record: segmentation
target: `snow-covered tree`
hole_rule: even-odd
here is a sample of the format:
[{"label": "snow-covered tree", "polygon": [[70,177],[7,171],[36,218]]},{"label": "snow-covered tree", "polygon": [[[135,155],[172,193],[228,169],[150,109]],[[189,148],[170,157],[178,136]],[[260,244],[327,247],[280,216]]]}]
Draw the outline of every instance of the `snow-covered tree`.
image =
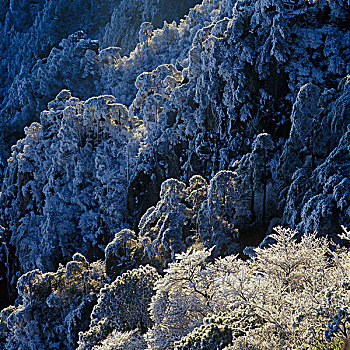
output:
[{"label": "snow-covered tree", "polygon": [[152,300],[150,309],[154,325],[148,334],[149,347],[157,349],[207,349],[210,343],[221,349],[231,343],[229,349],[311,349],[316,347],[325,348],[339,348],[346,335],[349,311],[349,251],[336,245],[325,238],[317,238],[315,234],[304,236],[298,242],[296,231],[279,227],[270,237],[275,243],[266,248],[255,248],[255,255],[251,260],[243,261],[233,255],[217,259],[212,263],[205,262],[211,252],[205,250],[185,253],[178,257],[179,261],[170,265],[164,276],[156,284],[156,293]]},{"label": "snow-covered tree", "polygon": [[238,233],[234,223],[234,219],[238,206],[237,207],[238,192],[236,187],[236,183],[237,174],[230,171],[219,171],[211,180],[208,189],[207,199],[202,205],[198,214],[198,228],[201,242],[202,242],[208,247],[216,246],[216,254],[224,254],[230,252],[234,252],[237,248],[237,243]]},{"label": "snow-covered tree", "polygon": [[147,335],[148,341],[152,349],[172,349],[175,341],[180,339],[202,323],[204,317],[215,309],[215,281],[209,271],[205,269],[207,258],[211,255],[211,250],[202,250],[200,251],[188,252],[176,255],[177,261],[170,264],[168,269],[165,270],[166,274],[156,282],[155,288],[156,293],[152,300],[150,307],[150,313],[154,325]]},{"label": "snow-covered tree", "polygon": [[151,326],[152,322],[148,313],[148,307],[151,301],[154,285],[159,276],[154,268],[147,265],[127,272],[118,277],[109,285],[105,285],[100,291],[97,303],[94,307],[91,316],[90,328],[85,332],[79,334],[79,350],[86,350],[91,349],[96,345],[100,345],[107,341],[108,337],[112,338],[116,335],[111,334],[113,330],[120,332],[124,332],[138,329],[143,333]]},{"label": "snow-covered tree", "polygon": [[88,319],[94,304],[97,298],[97,294],[102,287],[105,281],[103,265],[98,262],[89,264],[83,255],[76,253],[71,261],[65,266],[61,265],[56,272],[43,273],[39,270],[33,270],[21,276],[17,283],[18,293],[18,302],[16,306],[5,309],[1,312],[2,328],[6,325],[5,333],[6,337],[5,349],[12,349],[76,349],[79,331],[88,327]]},{"label": "snow-covered tree", "polygon": [[[304,86],[294,106],[291,132],[289,138],[284,146],[282,155],[279,162],[278,177],[281,181],[287,193],[282,222],[287,223],[301,231],[311,232],[316,231],[322,234],[334,232],[339,233],[341,224],[346,224],[349,220],[347,212],[348,205],[345,199],[349,190],[349,180],[348,173],[349,161],[346,151],[349,143],[347,130],[350,119],[347,111],[350,102],[349,93],[349,77],[345,77],[340,83],[337,89],[321,90],[314,86]],[[304,121],[304,116],[308,115],[310,110],[316,112]],[[318,105],[319,114],[314,110]],[[302,149],[302,152],[296,150]]]},{"label": "snow-covered tree", "polygon": [[113,331],[106,339],[102,341],[101,345],[95,346],[94,345],[93,350],[144,350],[147,348],[147,344],[145,340],[142,335],[141,335],[136,331],[123,332],[119,332]]},{"label": "snow-covered tree", "polygon": [[234,338],[239,338],[246,334],[249,330],[260,327],[263,320],[255,314],[254,310],[245,306],[235,308],[234,312],[228,313],[221,313],[208,316],[203,319],[203,324],[196,328],[190,333],[183,337],[180,341],[175,343],[175,350],[210,350],[215,349],[220,350],[231,344]]},{"label": "snow-covered tree", "polygon": [[128,229],[123,229],[117,233],[112,241],[106,246],[105,253],[106,273],[109,277],[113,279],[122,272],[126,272],[126,270],[133,270],[140,261],[142,257],[143,253],[142,245],[138,238],[134,232]]}]

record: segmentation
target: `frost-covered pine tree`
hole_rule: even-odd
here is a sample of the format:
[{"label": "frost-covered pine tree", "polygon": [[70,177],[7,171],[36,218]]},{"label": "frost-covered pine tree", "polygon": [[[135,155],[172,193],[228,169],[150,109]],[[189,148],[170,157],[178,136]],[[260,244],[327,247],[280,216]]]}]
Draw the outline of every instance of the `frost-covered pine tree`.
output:
[{"label": "frost-covered pine tree", "polygon": [[6,335],[5,349],[28,349],[32,350],[51,349],[75,349],[77,345],[78,332],[88,328],[90,314],[93,306],[97,299],[97,294],[105,282],[104,267],[100,262],[88,263],[82,254],[76,253],[66,266],[60,265],[56,272],[43,273],[39,270],[33,270],[21,276],[17,282],[18,295],[17,304],[1,311],[2,331],[2,336]]},{"label": "frost-covered pine tree", "polygon": [[92,311],[91,316],[90,328],[85,332],[79,334],[78,350],[88,350],[107,342],[109,338],[113,339],[117,334],[113,334],[112,331],[123,332],[127,332],[137,329],[143,333],[153,324],[148,313],[148,307],[151,301],[154,285],[159,276],[154,268],[147,265],[148,266],[142,266],[137,269],[131,270],[117,277],[111,284],[106,284],[101,290],[97,302]]}]

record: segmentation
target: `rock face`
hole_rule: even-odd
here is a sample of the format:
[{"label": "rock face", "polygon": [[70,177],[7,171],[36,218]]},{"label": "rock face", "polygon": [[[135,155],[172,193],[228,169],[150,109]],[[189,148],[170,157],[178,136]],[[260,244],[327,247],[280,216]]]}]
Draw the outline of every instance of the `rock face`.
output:
[{"label": "rock face", "polygon": [[[51,18],[49,30],[44,26],[53,12],[63,17],[66,2],[13,1],[0,4],[1,30],[10,38],[20,37],[38,41],[26,55],[15,56],[11,48],[3,51],[4,57],[14,57],[7,74],[2,74],[2,119],[10,133],[3,136],[4,144],[10,140],[10,134],[40,114],[40,119],[25,128],[25,136],[14,145],[4,174],[0,203],[1,232],[0,261],[1,284],[6,286],[11,302],[16,296],[15,285],[19,276],[38,269],[44,273],[56,270],[61,262],[66,263],[77,251],[93,262],[106,256],[107,275],[111,278],[141,264],[151,263],[160,271],[178,254],[193,246],[214,247],[214,256],[238,253],[248,244],[258,244],[279,222],[302,232],[339,233],[341,225],[350,223],[350,128],[350,84],[349,7],[345,2],[320,0],[310,3],[273,0],[203,0],[178,23],[174,22],[154,30],[151,23],[141,21],[154,18],[154,25],[173,14],[175,19],[196,2],[161,2],[73,2],[69,11],[81,5],[82,19],[90,36],[100,38],[102,45],[75,28],[74,17],[70,17],[66,33],[53,33],[55,28]],[[114,35],[118,24],[125,21],[133,25],[126,24]],[[133,50],[126,55],[135,41],[136,32],[139,40]],[[129,18],[132,6],[137,7],[134,18]],[[124,47],[106,47],[110,44]],[[3,70],[6,60],[1,60]]]}]

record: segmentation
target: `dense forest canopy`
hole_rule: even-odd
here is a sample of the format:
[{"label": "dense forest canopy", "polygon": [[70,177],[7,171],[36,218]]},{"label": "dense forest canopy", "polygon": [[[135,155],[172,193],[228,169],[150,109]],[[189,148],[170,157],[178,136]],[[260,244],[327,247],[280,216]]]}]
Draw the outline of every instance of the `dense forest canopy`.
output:
[{"label": "dense forest canopy", "polygon": [[350,163],[350,4],[343,0],[237,0],[169,1],[157,0],[71,1],[11,0],[0,3],[0,115],[1,119],[0,150],[2,190],[0,196],[0,341],[4,349],[110,349],[198,349],[340,349],[347,333],[349,315]]}]

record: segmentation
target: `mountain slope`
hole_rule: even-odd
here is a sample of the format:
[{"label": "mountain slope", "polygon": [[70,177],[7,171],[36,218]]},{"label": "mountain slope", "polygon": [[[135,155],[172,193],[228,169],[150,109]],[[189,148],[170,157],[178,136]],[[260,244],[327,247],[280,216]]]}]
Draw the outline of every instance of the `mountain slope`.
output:
[{"label": "mountain slope", "polygon": [[[16,297],[15,283],[19,276],[33,270],[54,271],[79,251],[90,261],[105,259],[105,266],[111,280],[124,271],[149,263],[161,271],[188,247],[210,247],[214,257],[242,252],[246,245],[258,245],[278,223],[299,230],[301,235],[316,231],[321,235],[339,233],[350,221],[349,139],[350,99],[349,5],[344,1],[330,1],[230,0],[220,1],[204,0],[178,23],[165,24],[155,31],[150,23],[143,23],[138,33],[138,45],[125,57],[119,47],[101,48],[97,42],[78,32],[61,41],[59,47],[51,50],[49,56],[36,62],[27,78],[28,84],[42,91],[43,99],[23,99],[23,107],[35,100],[37,110],[43,110],[46,99],[63,88],[40,115],[40,120],[25,128],[25,137],[13,146],[4,177],[0,200],[2,235],[2,263],[0,270],[11,301]],[[104,34],[114,36],[109,25]],[[29,88],[24,87],[23,98],[28,95]]]}]

